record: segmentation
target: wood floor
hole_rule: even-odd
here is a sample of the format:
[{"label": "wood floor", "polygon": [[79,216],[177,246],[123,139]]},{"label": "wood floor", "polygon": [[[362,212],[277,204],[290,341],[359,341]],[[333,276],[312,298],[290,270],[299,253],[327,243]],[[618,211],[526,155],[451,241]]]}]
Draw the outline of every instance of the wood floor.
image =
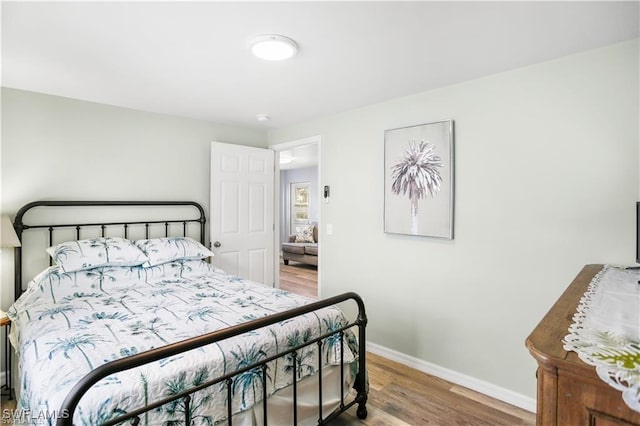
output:
[{"label": "wood floor", "polygon": [[336,419],[332,425],[337,426],[368,425],[372,426],[439,425],[500,426],[535,425],[535,414],[471,390],[394,362],[374,354],[368,353],[367,358],[370,386],[369,400],[367,405],[369,414],[365,420],[357,419],[354,408]]},{"label": "wood floor", "polygon": [[279,288],[285,290],[308,297],[316,299],[318,298],[317,276],[317,268],[316,266],[290,261],[288,265],[284,265],[281,261],[280,266],[280,284]]}]

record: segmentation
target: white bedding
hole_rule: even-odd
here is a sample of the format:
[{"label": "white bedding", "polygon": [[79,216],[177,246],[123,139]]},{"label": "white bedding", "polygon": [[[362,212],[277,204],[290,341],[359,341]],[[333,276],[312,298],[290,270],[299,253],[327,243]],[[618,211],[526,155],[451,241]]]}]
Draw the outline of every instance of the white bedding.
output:
[{"label": "white bedding", "polygon": [[[43,417],[53,421],[67,393],[89,371],[109,361],[310,303],[310,299],[231,276],[200,260],[184,260],[151,267],[106,267],[65,274],[54,266],[44,271],[30,283],[28,289],[9,310],[12,323],[12,340],[19,357],[19,409],[23,409],[27,422],[42,424]],[[74,419],[77,424],[98,424],[132,409],[247,365],[346,324],[346,320],[338,308],[328,308],[256,331],[105,378],[93,387],[81,401]],[[219,384],[193,394],[191,406],[193,424],[213,424],[226,418],[226,390]],[[244,412],[262,399],[262,378],[256,369],[234,377],[232,406],[234,413]],[[292,384],[293,375],[290,356],[269,363],[266,387],[269,395]],[[181,403],[165,406],[142,417],[141,424],[184,424],[184,409]],[[299,364],[296,369],[298,380],[316,373],[318,368],[317,344],[299,351]],[[356,367],[357,345],[353,334],[346,333],[344,361],[349,364],[344,378],[346,390],[350,388]],[[324,365],[337,365],[340,361],[340,338],[336,335],[324,341],[322,357]]]}]

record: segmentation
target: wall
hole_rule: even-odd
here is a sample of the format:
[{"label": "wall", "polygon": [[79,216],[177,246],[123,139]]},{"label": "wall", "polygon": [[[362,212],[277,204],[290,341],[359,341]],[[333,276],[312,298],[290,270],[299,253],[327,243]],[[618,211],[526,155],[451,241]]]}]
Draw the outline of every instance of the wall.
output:
[{"label": "wall", "polygon": [[[40,199],[120,199],[161,200],[182,199],[199,201],[208,212],[209,199],[209,176],[210,142],[215,141],[267,147],[267,134],[265,130],[243,128],[132,110],[65,98],[11,89],[2,88],[1,212],[13,215],[25,203]],[[6,249],[2,254],[2,283],[13,282],[12,258]],[[13,289],[3,285],[0,301],[0,308],[6,309],[12,301]]]},{"label": "wall", "polygon": [[317,167],[306,167],[299,169],[284,170],[280,172],[280,189],[281,193],[280,220],[280,242],[284,242],[288,240],[290,234],[289,229],[288,212],[290,208],[290,184],[298,182],[310,182],[309,205],[309,223],[318,222],[319,218],[319,207],[318,178]]},{"label": "wall", "polygon": [[[275,144],[314,135],[322,135],[322,185],[331,185],[331,202],[320,206],[324,224],[333,226],[333,235],[323,234],[322,297],[350,290],[358,292],[366,302],[369,320],[368,339],[382,346],[493,385],[528,399],[535,396],[535,362],[524,347],[524,340],[585,263],[634,264],[635,202],[639,193],[638,86],[638,39],[596,50],[362,108],[271,131],[270,143]],[[383,233],[383,130],[446,119],[455,119],[455,239],[450,241]]]}]

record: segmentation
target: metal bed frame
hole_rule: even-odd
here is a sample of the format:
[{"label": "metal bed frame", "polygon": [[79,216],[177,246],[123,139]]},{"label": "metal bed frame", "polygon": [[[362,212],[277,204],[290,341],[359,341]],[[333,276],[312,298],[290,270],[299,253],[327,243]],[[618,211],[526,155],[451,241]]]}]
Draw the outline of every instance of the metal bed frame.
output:
[{"label": "metal bed frame", "polygon": [[[294,348],[274,355],[259,362],[186,390],[176,395],[156,401],[113,419],[103,425],[113,425],[128,421],[133,425],[138,425],[142,414],[168,403],[180,400],[184,407],[185,425],[191,425],[189,405],[193,393],[221,382],[226,383],[227,395],[227,424],[232,425],[233,418],[231,393],[234,376],[250,370],[262,371],[262,383],[266,383],[267,363],[290,354],[293,360],[293,422],[297,425],[297,383],[296,372],[297,353],[300,349],[315,344],[321,349],[324,339],[339,333],[342,355],[344,348],[343,337],[345,330],[357,326],[359,343],[358,368],[354,385],[357,395],[350,401],[345,401],[344,380],[341,380],[340,406],[327,417],[323,417],[322,374],[318,374],[319,400],[318,425],[326,424],[346,410],[357,404],[357,415],[361,420],[367,417],[366,405],[368,394],[366,367],[366,337],[365,330],[367,322],[364,303],[357,293],[349,292],[297,308],[161,347],[106,363],[95,369],[81,379],[67,396],[58,413],[57,426],[68,426],[73,424],[74,413],[83,395],[100,380],[112,374],[133,368],[271,325],[275,323],[351,300],[357,304],[358,312],[356,319],[337,330],[320,336]],[[187,224],[196,223],[200,226],[200,242],[204,244],[206,220],[204,210],[200,204],[190,201],[39,201],[27,204],[18,211],[14,224],[16,232],[21,241],[23,232],[33,229],[47,229],[49,234],[49,245],[53,245],[53,232],[59,228],[75,228],[78,241],[83,228],[99,227],[103,237],[108,227],[120,227],[124,229],[124,237],[127,238],[131,226],[144,226],[146,238],[149,238],[149,227],[154,224],[164,225],[165,236],[169,236],[170,224],[182,224],[182,235],[187,236]],[[123,207],[142,206],[151,207],[192,206],[199,212],[198,217],[180,219],[145,221],[89,222],[85,223],[30,225],[24,223],[24,216],[30,210],[37,207],[87,207]],[[15,294],[16,300],[22,293],[22,247],[16,247],[15,252]],[[267,403],[266,386],[263,386],[262,409],[265,426],[267,423]],[[322,370],[321,350],[318,350],[318,371]],[[344,377],[344,362],[340,363],[341,378]],[[12,385],[9,378],[9,390]]]}]

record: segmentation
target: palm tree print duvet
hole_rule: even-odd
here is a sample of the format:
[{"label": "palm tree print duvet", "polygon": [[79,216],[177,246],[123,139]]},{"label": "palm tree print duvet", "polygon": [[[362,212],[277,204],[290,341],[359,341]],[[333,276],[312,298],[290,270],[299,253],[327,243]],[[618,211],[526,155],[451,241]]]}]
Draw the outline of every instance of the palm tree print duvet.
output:
[{"label": "palm tree print duvet", "polygon": [[[30,283],[27,290],[9,310],[13,330],[12,341],[19,352],[20,392],[19,408],[30,414],[26,421],[39,424],[54,424],[56,412],[71,389],[87,373],[106,362],[310,303],[311,299],[231,276],[201,260],[182,260],[151,267],[106,267],[65,274],[55,266],[46,269]],[[75,414],[74,424],[96,425],[127,412],[254,363],[285,349],[346,324],[347,320],[338,308],[328,308],[256,331],[107,377],[85,394]],[[298,352],[299,364],[294,368],[290,358],[283,357],[267,364],[267,383],[263,383],[262,370],[250,370],[234,377],[232,385],[232,408],[234,413],[241,412],[261,401],[264,385],[269,395],[291,384],[294,371],[298,380],[317,372],[318,346],[314,344]],[[221,383],[193,394],[189,408],[193,425],[211,425],[226,419],[226,389]],[[184,425],[185,407],[182,402],[174,402],[147,413],[140,420],[145,425]],[[340,337],[330,337],[322,345],[322,359],[328,366],[340,363]],[[352,365],[356,363],[357,343],[353,334],[346,332],[344,361]]]}]

